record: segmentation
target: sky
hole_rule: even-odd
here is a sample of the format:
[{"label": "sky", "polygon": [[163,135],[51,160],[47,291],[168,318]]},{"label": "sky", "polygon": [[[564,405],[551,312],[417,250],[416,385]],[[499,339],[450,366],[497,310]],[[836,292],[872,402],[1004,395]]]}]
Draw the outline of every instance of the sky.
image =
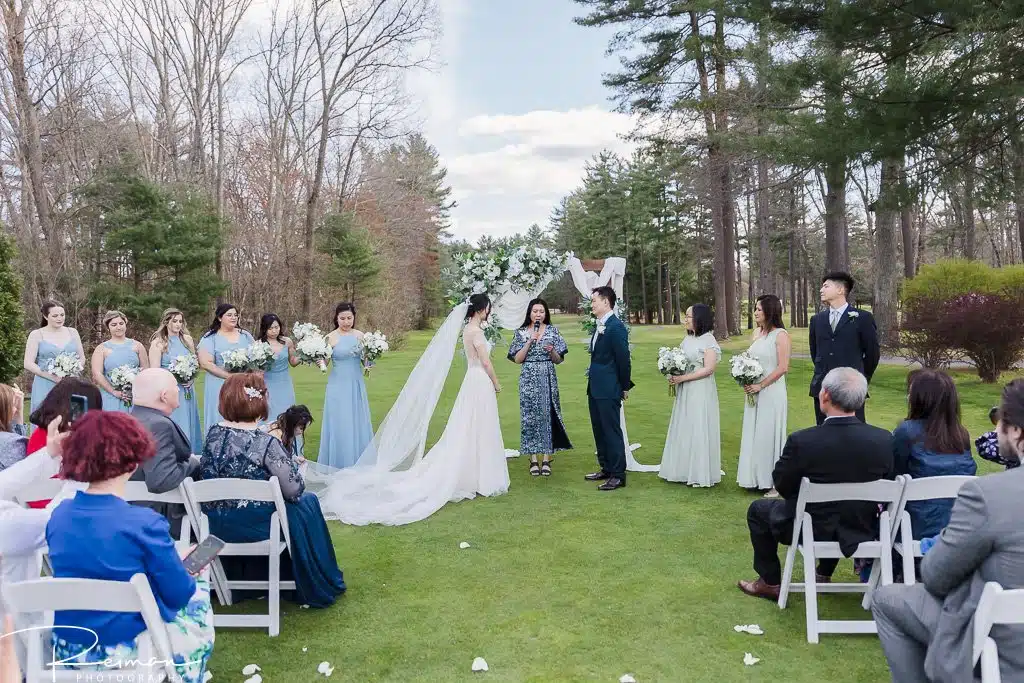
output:
[{"label": "sky", "polygon": [[605,56],[611,30],[576,26],[572,20],[586,9],[568,0],[439,0],[443,30],[437,49],[438,67],[428,73],[417,73],[410,78],[410,90],[420,109],[418,118],[429,141],[439,150],[458,206],[453,211],[452,235],[473,242],[484,234],[498,237],[526,231],[533,222],[546,227],[549,216],[560,199],[579,185],[586,161],[603,149],[627,153],[633,146],[620,138],[634,127],[628,115],[614,112],[609,90],[601,84],[602,75],[617,68],[617,58]]}]

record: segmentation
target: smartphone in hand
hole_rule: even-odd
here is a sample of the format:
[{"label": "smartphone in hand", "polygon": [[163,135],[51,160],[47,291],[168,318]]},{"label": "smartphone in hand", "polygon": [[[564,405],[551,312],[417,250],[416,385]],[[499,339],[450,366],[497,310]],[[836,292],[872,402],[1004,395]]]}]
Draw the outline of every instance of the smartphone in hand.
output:
[{"label": "smartphone in hand", "polygon": [[211,535],[207,537],[195,547],[193,551],[182,560],[186,571],[193,575],[197,575],[207,566],[213,561],[223,548],[225,544],[221,539]]}]

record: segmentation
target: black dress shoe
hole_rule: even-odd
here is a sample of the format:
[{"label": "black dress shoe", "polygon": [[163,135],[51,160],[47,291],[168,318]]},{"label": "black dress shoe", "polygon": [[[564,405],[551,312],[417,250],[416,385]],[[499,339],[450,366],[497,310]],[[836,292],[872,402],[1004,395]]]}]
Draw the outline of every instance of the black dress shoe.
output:
[{"label": "black dress shoe", "polygon": [[609,479],[611,475],[603,471],[599,471],[585,475],[585,480],[590,481],[601,481]]},{"label": "black dress shoe", "polygon": [[627,486],[624,480],[617,477],[610,477],[607,481],[599,486],[597,490],[605,491],[609,491]]}]

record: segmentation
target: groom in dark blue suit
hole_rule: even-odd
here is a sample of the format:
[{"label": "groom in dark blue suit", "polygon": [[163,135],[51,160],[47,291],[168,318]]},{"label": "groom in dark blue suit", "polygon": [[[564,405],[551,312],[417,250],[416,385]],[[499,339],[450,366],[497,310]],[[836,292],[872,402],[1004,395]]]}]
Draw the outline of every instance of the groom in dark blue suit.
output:
[{"label": "groom in dark blue suit", "polygon": [[[817,425],[822,425],[825,419],[818,398],[824,376],[837,367],[850,367],[859,371],[870,381],[879,363],[880,351],[876,325],[871,313],[855,308],[848,303],[848,299],[854,288],[854,279],[846,272],[833,272],[823,278],[820,293],[821,301],[829,307],[813,316],[810,322],[810,354],[814,364],[814,371],[809,392],[813,398]],[[857,419],[866,422],[863,404],[856,413]]]},{"label": "groom in dark blue suit", "polygon": [[628,391],[634,386],[631,380],[631,364],[627,330],[624,325],[614,314],[617,293],[610,287],[600,287],[592,291],[591,306],[599,325],[591,340],[591,361],[588,373],[588,400],[600,471],[585,476],[587,481],[603,481],[598,490],[610,491],[626,486],[625,475],[626,465],[625,442],[620,420],[622,402],[628,397]]}]

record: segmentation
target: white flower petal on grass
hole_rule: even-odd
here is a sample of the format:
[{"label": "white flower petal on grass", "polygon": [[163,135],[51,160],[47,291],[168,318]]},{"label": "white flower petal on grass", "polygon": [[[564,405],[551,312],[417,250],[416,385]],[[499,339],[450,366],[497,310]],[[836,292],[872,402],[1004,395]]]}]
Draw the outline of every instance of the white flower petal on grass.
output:
[{"label": "white flower petal on grass", "polygon": [[303,654],[304,653],[308,652],[308,647],[303,647],[302,650]]},{"label": "white flower petal on grass", "polygon": [[256,664],[250,664],[243,667],[242,674],[246,676],[250,676],[256,673],[261,671],[261,667]]},{"label": "white flower petal on grass", "polygon": [[304,605],[300,605],[300,609],[308,609],[311,607],[307,604],[302,604]]},{"label": "white flower petal on grass", "polygon": [[243,683],[262,683],[262,676],[257,673],[246,679]]},{"label": "white flower petal on grass", "polygon": [[471,546],[468,542],[462,541],[464,542],[460,542],[459,547],[461,549],[467,549],[471,547]]},{"label": "white flower petal on grass", "polygon": [[331,666],[329,662],[325,661],[319,664],[317,671],[321,674],[326,677],[330,677],[333,672],[335,667]]},{"label": "white flower petal on grass", "polygon": [[481,657],[476,657],[473,661],[471,668],[473,672],[485,672],[489,670],[488,666],[485,660]]},{"label": "white flower petal on grass", "polygon": [[738,633],[747,633],[753,635],[763,635],[764,632],[759,625],[755,624],[750,624],[748,625],[738,625],[734,626],[734,630]]},{"label": "white flower petal on grass", "polygon": [[747,666],[752,666],[756,664],[761,661],[759,658],[755,657],[749,652],[744,655],[743,663]]},{"label": "white flower petal on grass", "polygon": [[619,683],[636,683],[636,679],[630,674],[625,674],[619,679]]},{"label": "white flower petal on grass", "polygon": [[213,678],[213,674],[211,672],[207,671],[205,671],[203,679],[203,683],[209,683],[209,681]]}]

